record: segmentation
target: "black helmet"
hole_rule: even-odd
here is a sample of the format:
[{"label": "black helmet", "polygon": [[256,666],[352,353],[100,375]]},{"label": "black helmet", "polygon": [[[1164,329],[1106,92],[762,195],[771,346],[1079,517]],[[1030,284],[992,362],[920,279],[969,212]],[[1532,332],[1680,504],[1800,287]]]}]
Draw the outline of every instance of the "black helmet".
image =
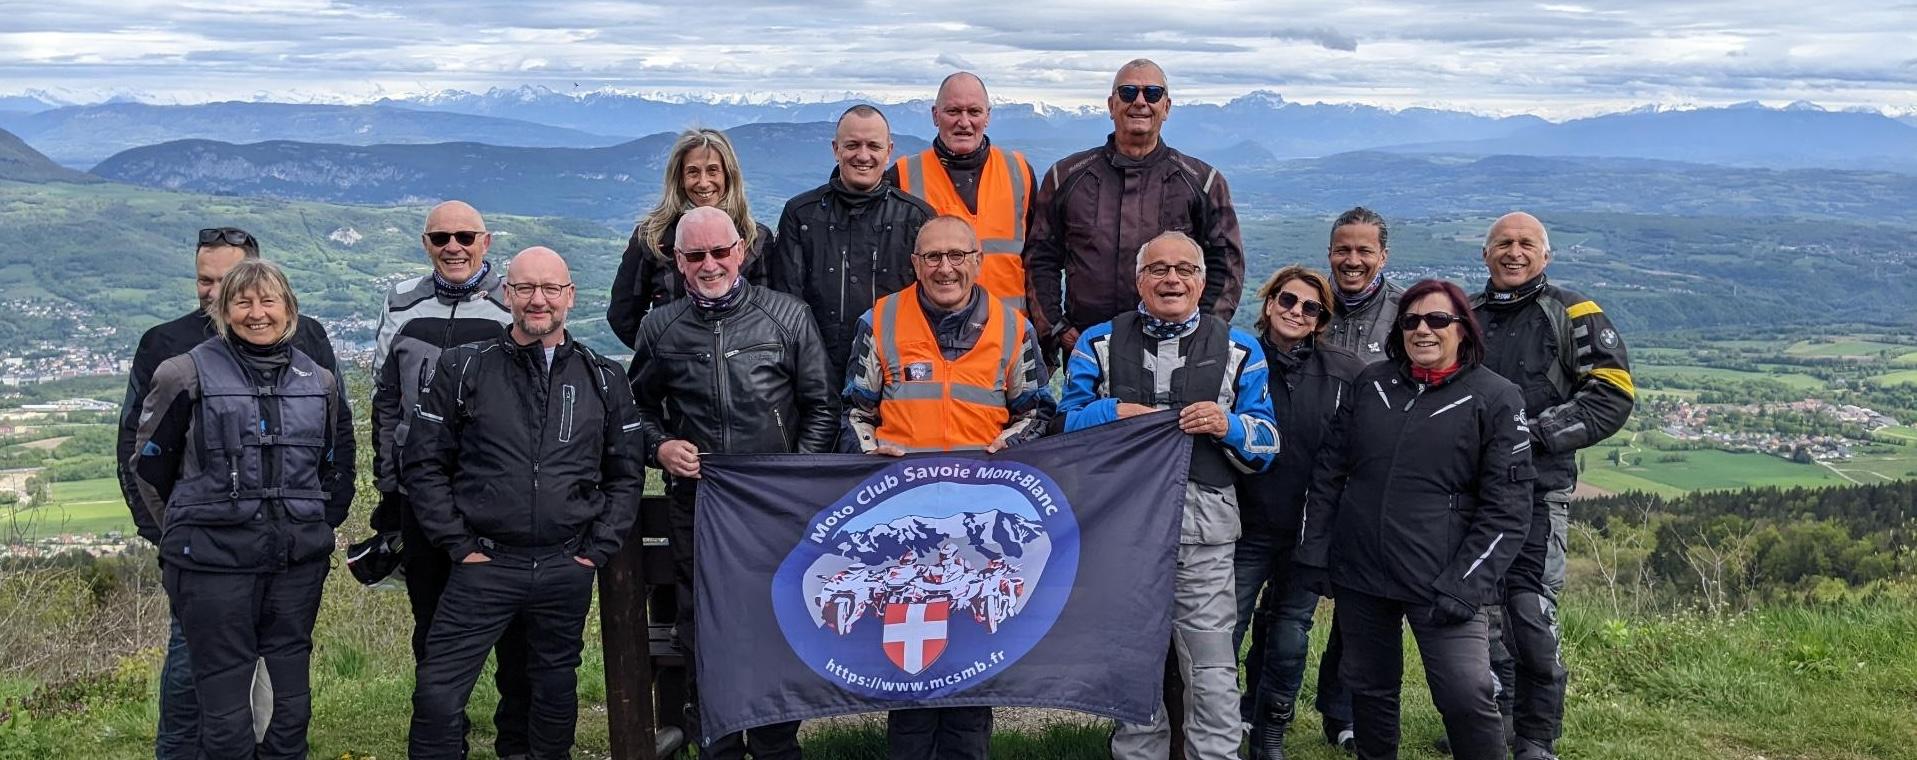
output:
[{"label": "black helmet", "polygon": [[371,537],[350,545],[347,551],[347,564],[350,571],[357,580],[367,586],[376,585],[391,575],[401,565],[404,542],[399,531],[379,532]]}]

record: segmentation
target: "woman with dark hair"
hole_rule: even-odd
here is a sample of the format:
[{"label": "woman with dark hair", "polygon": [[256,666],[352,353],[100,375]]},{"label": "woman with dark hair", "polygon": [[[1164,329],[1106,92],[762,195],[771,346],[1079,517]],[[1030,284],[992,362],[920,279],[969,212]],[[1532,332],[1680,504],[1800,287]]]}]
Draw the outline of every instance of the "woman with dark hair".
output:
[{"label": "woman with dark hair", "polygon": [[1339,411],[1314,472],[1297,560],[1318,590],[1336,589],[1336,622],[1344,648],[1342,673],[1353,698],[1357,757],[1372,760],[1397,757],[1402,656],[1401,625],[1408,620],[1456,758],[1490,760],[1507,756],[1488,653],[1488,622],[1480,607],[1494,601],[1497,585],[1527,535],[1534,477],[1521,393],[1514,384],[1483,368],[1484,341],[1465,294],[1452,283],[1425,279],[1404,292],[1387,344],[1388,361],[1372,364],[1356,377],[1353,402]]},{"label": "woman with dark hair", "polygon": [[616,273],[607,310],[608,324],[623,343],[633,348],[641,318],[653,308],[684,296],[684,282],[676,267],[672,248],[677,221],[685,211],[702,206],[716,206],[730,215],[743,240],[746,259],[742,271],[750,284],[764,285],[763,252],[772,244],[773,232],[753,220],[746,198],[745,183],[735,151],[724,133],[711,129],[691,129],[681,133],[670,152],[659,203],[637,224]]},{"label": "woman with dark hair", "polygon": [[[1254,642],[1244,665],[1247,684],[1241,714],[1253,726],[1251,744],[1253,760],[1282,760],[1284,737],[1295,713],[1294,705],[1303,675],[1318,594],[1298,584],[1298,575],[1290,571],[1302,521],[1307,487],[1326,432],[1337,411],[1352,401],[1351,383],[1366,364],[1354,352],[1321,339],[1330,325],[1332,289],[1324,274],[1293,265],[1278,271],[1257,291],[1263,303],[1255,330],[1269,363],[1268,389],[1281,426],[1281,446],[1276,465],[1266,472],[1240,477],[1237,488],[1244,530],[1234,550],[1238,621],[1234,629],[1234,650],[1240,647],[1249,622]],[[1319,673],[1317,707],[1329,728],[1350,726],[1350,705],[1337,672],[1337,659],[1329,654]],[[1328,740],[1338,744],[1339,732],[1328,732]]]},{"label": "woman with dark hair", "polygon": [[[306,758],[310,703],[309,670],[313,631],[337,526],[345,519],[354,491],[353,423],[338,378],[292,344],[299,321],[298,303],[280,267],[253,257],[238,263],[224,276],[208,312],[217,333],[187,353],[159,364],[143,406],[130,465],[143,503],[160,526],[164,586],[190,652],[195,691],[201,713],[199,756],[212,758]],[[257,662],[263,662],[272,686],[272,706],[263,737],[256,742],[250,696]]]}]

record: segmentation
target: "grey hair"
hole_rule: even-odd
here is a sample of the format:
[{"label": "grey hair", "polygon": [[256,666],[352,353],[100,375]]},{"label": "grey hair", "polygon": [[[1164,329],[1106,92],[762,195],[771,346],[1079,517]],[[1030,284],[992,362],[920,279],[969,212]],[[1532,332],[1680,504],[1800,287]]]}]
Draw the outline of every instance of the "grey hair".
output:
[{"label": "grey hair", "polygon": [[1135,277],[1143,272],[1146,251],[1154,244],[1164,240],[1173,240],[1180,241],[1189,246],[1196,255],[1196,262],[1200,274],[1204,273],[1205,269],[1203,248],[1191,237],[1182,231],[1174,230],[1166,230],[1149,240],[1139,248],[1135,258]]},{"label": "grey hair", "polygon": [[1162,67],[1153,60],[1146,58],[1138,58],[1127,62],[1115,73],[1113,87],[1117,86],[1118,79],[1127,71],[1142,68],[1149,68],[1158,73],[1160,81],[1169,90],[1169,84],[1168,77]]},{"label": "grey hair", "polygon": [[1502,215],[1494,220],[1487,228],[1483,238],[1482,249],[1488,251],[1492,234],[1499,223],[1511,215],[1522,213],[1532,217],[1537,222],[1541,232],[1541,241],[1545,255],[1549,256],[1555,252],[1550,242],[1548,226],[1544,224],[1542,220],[1526,212],[1515,211]]},{"label": "grey hair", "polygon": [[227,318],[227,312],[233,302],[248,292],[258,296],[276,296],[282,300],[287,322],[284,332],[276,339],[275,344],[285,344],[291,341],[297,329],[300,317],[298,300],[283,269],[276,264],[262,258],[243,258],[221,280],[215,303],[207,312],[219,336],[229,335],[231,325]]}]

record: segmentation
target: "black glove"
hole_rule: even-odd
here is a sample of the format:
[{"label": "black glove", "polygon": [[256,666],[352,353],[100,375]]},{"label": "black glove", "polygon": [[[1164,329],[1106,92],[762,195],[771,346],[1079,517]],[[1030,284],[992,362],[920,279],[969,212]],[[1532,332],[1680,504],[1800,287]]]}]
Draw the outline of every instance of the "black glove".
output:
[{"label": "black glove", "polygon": [[1327,572],[1324,568],[1315,567],[1298,564],[1292,566],[1291,582],[1295,587],[1309,591],[1321,597],[1329,598],[1333,596]]},{"label": "black glove", "polygon": [[1461,624],[1473,619],[1478,613],[1477,607],[1445,593],[1436,593],[1428,611],[1427,622],[1434,626],[1447,627]]},{"label": "black glove", "polygon": [[369,518],[370,527],[377,532],[396,532],[401,530],[404,510],[408,509],[406,499],[396,492],[382,492],[378,503]]}]

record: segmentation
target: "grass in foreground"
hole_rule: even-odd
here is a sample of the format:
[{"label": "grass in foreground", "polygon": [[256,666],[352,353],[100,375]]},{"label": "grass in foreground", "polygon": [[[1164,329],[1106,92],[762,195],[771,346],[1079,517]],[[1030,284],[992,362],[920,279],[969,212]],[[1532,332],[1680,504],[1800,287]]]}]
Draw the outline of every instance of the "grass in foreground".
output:
[{"label": "grass in foreground", "polygon": [[[1572,604],[1565,620],[1567,662],[1573,671],[1564,754],[1574,758],[1917,758],[1917,605],[1781,609],[1716,619],[1688,616],[1617,620],[1598,615],[1595,598]],[[410,627],[403,593],[362,589],[338,572],[330,580],[313,662],[315,717],[311,733],[315,758],[403,758],[412,680],[407,638]],[[93,678],[50,686],[0,678],[0,699],[12,699],[0,724],[0,758],[84,757],[97,759],[150,757],[156,708],[153,696],[160,641]],[[1094,720],[1084,725],[1056,725],[1027,734],[1005,733],[994,738],[994,758],[1105,758],[1106,725]],[[587,649],[580,682],[579,757],[603,757],[608,754],[601,651],[596,644]],[[1415,647],[1407,643],[1403,757],[1436,758],[1427,745],[1441,730],[1415,659]],[[821,760],[883,758],[883,724],[829,725],[807,733],[807,756]],[[1313,760],[1343,757],[1322,743],[1317,716],[1304,708],[1292,734],[1293,756]],[[482,679],[471,709],[477,758],[490,757],[490,677]],[[1314,650],[1322,650],[1326,625],[1314,630]],[[598,640],[594,622],[587,640]]]}]

